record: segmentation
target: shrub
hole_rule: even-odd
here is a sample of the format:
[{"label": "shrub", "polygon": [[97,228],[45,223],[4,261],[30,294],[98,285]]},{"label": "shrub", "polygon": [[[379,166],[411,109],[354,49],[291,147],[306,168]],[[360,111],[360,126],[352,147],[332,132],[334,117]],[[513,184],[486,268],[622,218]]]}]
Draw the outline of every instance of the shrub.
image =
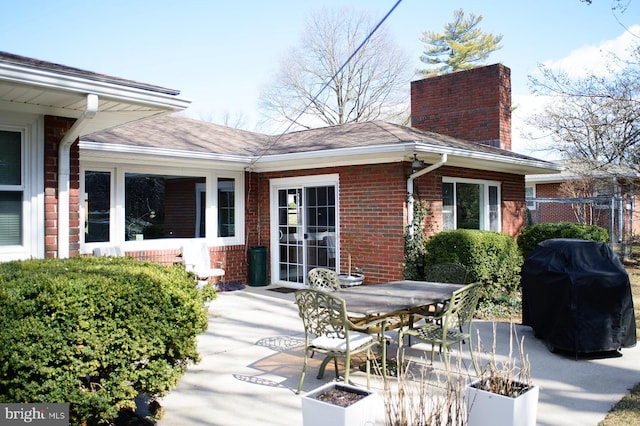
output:
[{"label": "shrub", "polygon": [[0,396],[0,402],[70,402],[70,424],[96,425],[111,422],[122,409],[135,407],[134,399],[140,392],[156,398],[173,389],[189,362],[199,361],[195,337],[206,329],[206,313],[193,279],[179,266],[168,268],[127,258],[76,257],[69,259],[32,260],[0,264]]},{"label": "shrub", "polygon": [[433,236],[427,241],[425,263],[427,265],[444,262],[453,262],[462,264],[468,269],[467,282],[481,282],[483,286],[482,299],[500,301],[514,296],[519,286],[520,280],[520,271],[522,264],[522,258],[518,250],[515,240],[509,235],[490,231],[468,230],[443,231]]},{"label": "shrub", "polygon": [[517,244],[524,258],[528,256],[538,243],[548,239],[561,238],[569,238],[605,242],[609,242],[609,234],[606,229],[596,225],[579,224],[567,222],[559,222],[557,223],[549,223],[532,225],[523,228],[517,239]]}]

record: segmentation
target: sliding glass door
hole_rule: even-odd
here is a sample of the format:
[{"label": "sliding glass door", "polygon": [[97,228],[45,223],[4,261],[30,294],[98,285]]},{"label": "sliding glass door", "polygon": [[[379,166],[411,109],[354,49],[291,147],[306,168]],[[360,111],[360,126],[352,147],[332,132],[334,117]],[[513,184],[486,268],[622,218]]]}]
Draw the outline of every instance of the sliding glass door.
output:
[{"label": "sliding glass door", "polygon": [[277,266],[274,270],[276,280],[288,283],[304,284],[309,270],[315,267],[336,268],[337,256],[336,243],[337,239],[336,230],[336,185],[293,186],[281,187],[274,190],[277,195],[276,212],[277,221],[276,225],[277,247],[272,254],[275,258],[271,265]]}]

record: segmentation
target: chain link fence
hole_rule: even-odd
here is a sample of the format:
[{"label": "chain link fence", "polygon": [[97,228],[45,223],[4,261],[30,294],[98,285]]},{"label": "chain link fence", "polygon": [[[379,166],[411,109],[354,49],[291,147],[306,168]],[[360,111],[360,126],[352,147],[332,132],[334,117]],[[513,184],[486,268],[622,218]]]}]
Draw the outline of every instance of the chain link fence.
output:
[{"label": "chain link fence", "polygon": [[564,222],[569,222],[592,225],[597,225],[609,231],[611,246],[622,258],[626,258],[630,255],[636,229],[640,229],[640,222],[634,213],[634,196],[606,196],[571,198],[549,198],[527,197],[527,224],[534,224]]}]

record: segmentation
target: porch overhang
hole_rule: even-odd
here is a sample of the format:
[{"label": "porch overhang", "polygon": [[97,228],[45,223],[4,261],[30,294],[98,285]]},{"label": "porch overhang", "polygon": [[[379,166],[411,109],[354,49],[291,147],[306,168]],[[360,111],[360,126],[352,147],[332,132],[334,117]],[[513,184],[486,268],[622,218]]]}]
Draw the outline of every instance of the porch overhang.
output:
[{"label": "porch overhang", "polygon": [[191,103],[187,100],[179,97],[179,91],[104,75],[15,55],[0,52],[0,110],[19,113],[56,116],[77,119],[85,112],[87,94],[97,95],[99,100],[98,113],[83,129],[83,135],[161,114],[183,110]]}]

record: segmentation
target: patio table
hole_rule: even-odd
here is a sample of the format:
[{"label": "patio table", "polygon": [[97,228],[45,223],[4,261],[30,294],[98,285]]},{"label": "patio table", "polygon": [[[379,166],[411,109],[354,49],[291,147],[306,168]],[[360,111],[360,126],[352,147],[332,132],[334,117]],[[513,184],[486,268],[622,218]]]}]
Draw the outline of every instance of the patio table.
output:
[{"label": "patio table", "polygon": [[396,317],[405,315],[425,306],[445,302],[450,299],[453,292],[463,287],[464,285],[421,281],[404,280],[394,282],[366,285],[341,289],[338,294],[345,300],[348,311],[352,320],[359,324],[366,319],[378,319],[384,317]]},{"label": "patio table", "polygon": [[[350,320],[358,326],[366,328],[367,324],[382,319],[388,319],[382,325],[378,331],[381,341],[385,339],[385,330],[403,327],[411,314],[427,306],[445,302],[451,298],[453,292],[463,287],[463,285],[454,284],[407,280],[393,282],[367,285],[342,289],[338,293],[345,301]],[[381,344],[382,350],[383,374],[386,374],[386,344]]]}]

